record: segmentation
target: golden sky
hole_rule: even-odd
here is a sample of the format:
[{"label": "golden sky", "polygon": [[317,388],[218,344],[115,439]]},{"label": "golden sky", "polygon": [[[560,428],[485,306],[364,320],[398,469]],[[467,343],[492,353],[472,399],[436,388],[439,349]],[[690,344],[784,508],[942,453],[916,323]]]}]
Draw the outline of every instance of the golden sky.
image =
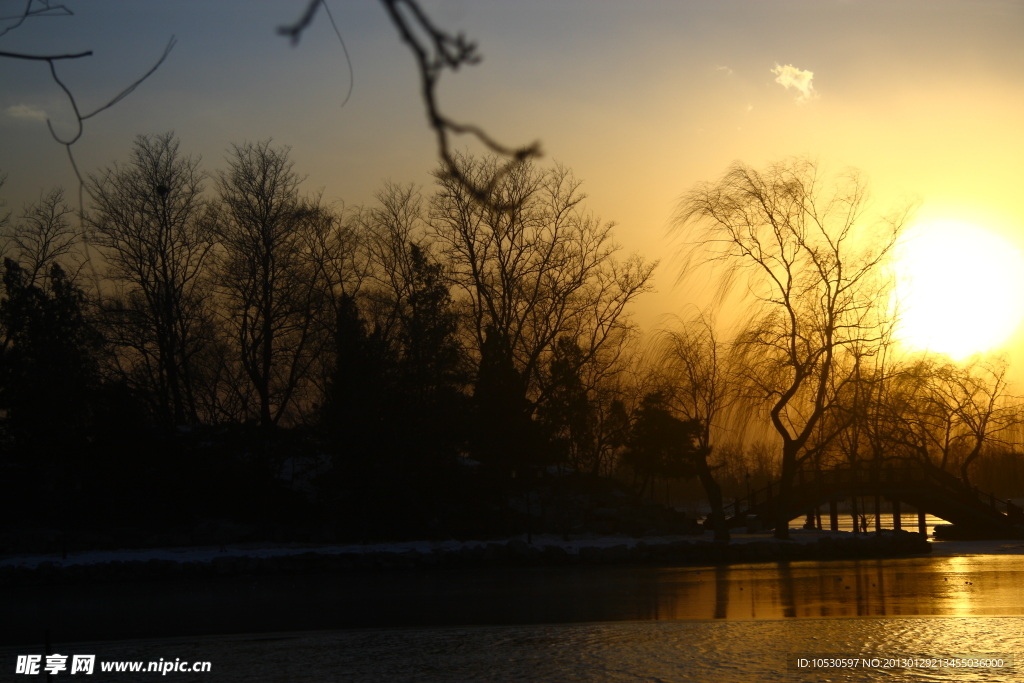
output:
[{"label": "golden sky", "polygon": [[[616,224],[622,246],[662,260],[657,293],[644,304],[638,318],[648,327],[664,313],[679,313],[694,296],[674,287],[673,248],[666,236],[676,199],[695,183],[716,178],[735,159],[757,167],[788,155],[810,155],[833,170],[855,165],[869,177],[880,210],[907,195],[921,199],[920,221],[955,220],[980,226],[1024,250],[1024,3],[985,1],[804,0],[778,1],[424,0],[423,5],[440,27],[463,32],[480,43],[481,65],[443,77],[440,106],[454,118],[480,124],[505,144],[542,141],[547,161],[560,160],[584,180],[591,209]],[[175,130],[185,152],[202,155],[211,170],[220,165],[230,143],[269,138],[290,146],[298,170],[308,175],[307,186],[350,204],[368,202],[383,179],[429,185],[436,151],[424,118],[413,62],[378,3],[333,0],[330,5],[351,57],[354,75],[352,98],[341,108],[350,77],[340,45],[323,13],[295,49],[273,32],[302,14],[306,1],[69,2],[75,17],[38,18],[0,38],[0,49],[36,52],[93,49],[96,56],[59,66],[86,109],[97,106],[150,66],[172,34],[179,40],[165,65],[128,98],[89,122],[75,153],[84,171],[126,159],[135,134]],[[2,195],[14,209],[54,184],[75,187],[63,149],[50,141],[44,119],[67,125],[67,104],[41,64],[0,59],[0,169],[10,176]],[[0,0],[4,17],[21,4]]]}]

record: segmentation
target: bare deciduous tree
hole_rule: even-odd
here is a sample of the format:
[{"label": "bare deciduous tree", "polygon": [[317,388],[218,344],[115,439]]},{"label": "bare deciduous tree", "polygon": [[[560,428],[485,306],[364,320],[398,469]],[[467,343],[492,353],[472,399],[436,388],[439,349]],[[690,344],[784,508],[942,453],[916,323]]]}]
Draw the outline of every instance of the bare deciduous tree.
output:
[{"label": "bare deciduous tree", "polygon": [[697,448],[694,452],[694,467],[708,498],[716,540],[729,540],[729,534],[724,513],[722,487],[716,478],[709,460],[715,451],[726,439],[732,425],[728,424],[733,409],[741,399],[740,382],[730,361],[729,345],[720,339],[712,320],[702,315],[663,332],[659,363],[662,380],[667,386],[666,397],[673,410],[685,418],[699,425],[696,435]]},{"label": "bare deciduous tree", "polygon": [[[646,263],[638,256],[617,260],[618,246],[611,240],[612,223],[604,223],[583,209],[580,184],[564,166],[543,170],[529,163],[511,167],[492,189],[493,201],[482,202],[447,173],[438,173],[438,190],[431,203],[431,229],[440,254],[448,262],[453,283],[466,301],[473,347],[480,352],[488,330],[503,338],[525,383],[531,401],[543,402],[551,388],[546,372],[557,342],[564,338],[579,348],[577,369],[592,363],[598,371],[590,373],[593,380],[616,370],[617,362],[633,329],[627,310],[629,304],[651,288],[650,279],[656,263]],[[492,157],[481,160],[460,156],[458,164],[473,182],[496,177],[501,162]]]},{"label": "bare deciduous tree", "polygon": [[[839,432],[820,433],[819,426],[853,376],[838,374],[852,350],[879,341],[888,313],[887,283],[881,272],[909,215],[910,206],[865,225],[867,191],[863,179],[853,170],[842,175],[828,188],[815,162],[793,158],[770,166],[762,172],[736,162],[719,181],[699,185],[682,198],[676,219],[678,228],[699,228],[698,257],[726,266],[726,285],[742,279],[754,301],[751,323],[740,341],[752,361],[750,379],[762,397],[772,424],[782,440],[782,496],[787,495],[800,463],[809,456],[808,445],[813,436],[819,449]],[[788,519],[776,519],[776,537],[788,538]]]},{"label": "bare deciduous tree", "polygon": [[[65,204],[63,188],[54,188],[50,192],[41,195],[37,201],[26,206],[21,216],[15,221],[6,237],[26,272],[30,286],[39,277],[45,277],[53,263],[61,263],[67,271],[69,265],[67,257],[73,252],[79,237],[78,229],[72,227],[69,219],[73,214],[72,209]],[[73,279],[77,267],[71,267],[70,271]]]},{"label": "bare deciduous tree", "polygon": [[890,364],[887,374],[876,371],[866,382],[870,394],[857,411],[861,417],[854,422],[852,431],[860,429],[870,446],[869,457],[876,461],[894,458],[908,458],[943,471],[958,470],[964,484],[970,484],[969,467],[988,449],[1011,446],[1008,440],[1020,419],[1016,405],[1007,391],[1007,360],[1001,356],[976,357],[965,363],[958,363],[930,354],[909,356]]},{"label": "bare deciduous tree", "polygon": [[310,410],[321,404],[327,395],[330,376],[334,369],[335,336],[339,318],[345,315],[343,309],[360,294],[373,268],[367,249],[365,235],[357,212],[349,211],[343,206],[320,205],[318,209],[306,216],[309,229],[305,241],[308,251],[308,258],[314,270],[313,276],[319,287],[318,304],[314,306],[314,336],[311,349],[312,365],[308,372],[308,378],[311,383],[303,409]]},{"label": "bare deciduous tree", "polygon": [[363,290],[368,316],[384,339],[393,339],[402,318],[404,305],[413,289],[414,275],[411,246],[416,245],[430,252],[421,195],[415,186],[401,186],[386,182],[384,186],[376,195],[377,203],[360,211],[357,219],[370,267],[367,285]]},{"label": "bare deciduous tree", "polygon": [[939,459],[938,466],[943,469],[958,463],[961,480],[970,485],[969,467],[988,447],[1009,445],[1004,438],[1017,424],[1019,417],[1007,391],[1007,376],[1008,363],[1004,357],[987,357],[977,357],[962,365],[949,362],[917,362],[913,379],[916,390],[914,400],[905,401],[905,413],[898,418],[912,428],[911,434],[916,438],[921,455],[935,464],[932,454]]},{"label": "bare deciduous tree", "polygon": [[203,221],[207,203],[202,194],[204,177],[199,159],[180,155],[178,140],[171,134],[137,136],[129,165],[112,167],[89,177],[92,210],[86,217],[90,241],[101,248],[117,292],[102,302],[109,333],[121,352],[119,356],[125,376],[152,396],[158,417],[167,424],[184,424],[198,421],[194,381],[194,359],[210,337],[209,291],[205,268],[214,242]]},{"label": "bare deciduous tree", "polygon": [[327,214],[318,197],[305,199],[298,193],[302,178],[295,173],[287,148],[274,148],[269,141],[234,145],[227,168],[218,178],[219,201],[211,215],[210,225],[219,242],[217,275],[218,289],[225,303],[225,317],[235,354],[256,396],[251,412],[265,428],[278,423],[287,412],[296,393],[307,383],[315,359],[318,314],[324,302],[324,263],[314,256],[329,256]]}]

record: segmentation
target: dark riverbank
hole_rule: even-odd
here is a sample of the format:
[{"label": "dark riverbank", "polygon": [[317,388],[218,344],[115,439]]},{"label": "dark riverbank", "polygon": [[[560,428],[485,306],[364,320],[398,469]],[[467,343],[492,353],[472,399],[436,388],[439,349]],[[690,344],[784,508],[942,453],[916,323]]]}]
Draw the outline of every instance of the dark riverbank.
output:
[{"label": "dark riverbank", "polygon": [[265,552],[237,550],[230,552],[177,550],[178,558],[173,552],[146,559],[130,554],[109,553],[83,557],[7,559],[0,564],[0,587],[36,585],[80,584],[256,576],[480,568],[493,567],[549,567],[583,565],[654,565],[677,566],[812,560],[881,558],[931,553],[931,545],[922,535],[903,531],[866,536],[823,536],[811,542],[780,542],[770,539],[720,544],[709,540],[654,542],[637,541],[626,543],[586,545],[586,540],[568,547],[562,544],[530,544],[521,539],[425,549],[387,549],[367,548],[359,552],[346,552],[349,548],[294,549],[269,555]]}]

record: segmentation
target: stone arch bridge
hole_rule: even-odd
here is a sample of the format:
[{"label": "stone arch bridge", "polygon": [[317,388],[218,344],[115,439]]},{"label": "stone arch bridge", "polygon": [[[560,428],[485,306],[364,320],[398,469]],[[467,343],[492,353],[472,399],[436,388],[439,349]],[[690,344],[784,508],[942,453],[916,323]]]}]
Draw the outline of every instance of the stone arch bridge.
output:
[{"label": "stone arch bridge", "polygon": [[[829,528],[838,531],[838,503],[845,499],[860,498],[864,504],[857,512],[874,520],[875,531],[881,530],[880,517],[884,507],[893,513],[894,527],[900,528],[903,516],[901,506],[906,503],[916,509],[918,530],[925,534],[925,515],[930,514],[974,534],[1013,538],[1024,537],[1024,509],[1009,501],[967,486],[957,477],[938,469],[907,465],[898,467],[833,469],[816,472],[799,470],[787,497],[780,496],[781,483],[777,481],[725,506],[728,528],[746,526],[750,515],[755,515],[765,529],[773,528],[781,510],[789,520],[808,514],[808,520],[826,504],[829,508]],[[705,520],[705,526],[711,528],[710,520]]]}]

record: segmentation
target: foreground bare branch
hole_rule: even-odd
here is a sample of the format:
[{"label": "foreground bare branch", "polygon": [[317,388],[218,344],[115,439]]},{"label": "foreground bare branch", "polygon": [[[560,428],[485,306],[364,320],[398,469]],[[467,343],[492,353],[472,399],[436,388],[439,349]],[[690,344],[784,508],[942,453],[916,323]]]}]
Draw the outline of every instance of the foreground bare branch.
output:
[{"label": "foreground bare branch", "polygon": [[[519,165],[542,155],[539,142],[519,147],[509,147],[500,143],[478,126],[456,121],[441,112],[437,99],[437,87],[444,70],[456,71],[463,66],[477,65],[482,59],[474,42],[470,41],[462,34],[452,34],[437,27],[416,0],[380,0],[403,41],[413,53],[420,77],[422,95],[426,109],[428,123],[435,134],[444,172],[479,202],[489,203],[492,208],[502,211],[510,211],[515,208],[513,204],[502,204],[497,200],[494,192],[501,179]],[[468,135],[475,138],[492,152],[509,159],[509,163],[496,169],[489,178],[471,178],[463,172],[452,147],[452,138],[459,135]],[[292,24],[279,27],[278,33],[290,38],[293,45],[298,43],[303,33],[311,24],[320,5],[329,13],[325,0],[310,0],[300,18]]]}]

